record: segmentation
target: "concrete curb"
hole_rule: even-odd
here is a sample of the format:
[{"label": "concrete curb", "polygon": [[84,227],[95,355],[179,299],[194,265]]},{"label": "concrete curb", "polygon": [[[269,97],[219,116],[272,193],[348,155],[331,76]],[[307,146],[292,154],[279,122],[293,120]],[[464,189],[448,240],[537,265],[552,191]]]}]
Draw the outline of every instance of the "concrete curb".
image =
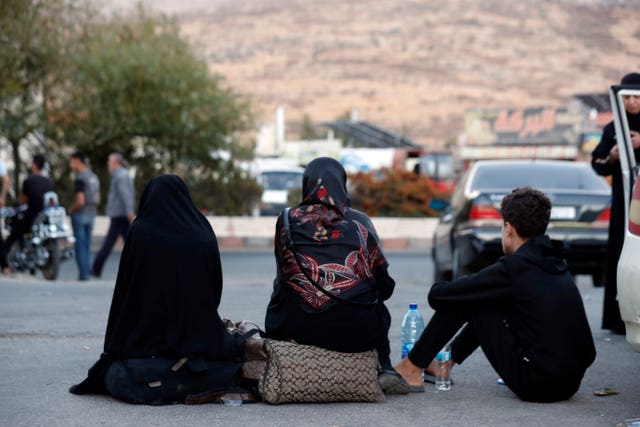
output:
[{"label": "concrete curb", "polygon": [[[227,251],[241,251],[245,250],[260,251],[273,251],[273,237],[277,217],[208,217],[217,237],[220,249]],[[383,249],[387,252],[404,252],[427,253],[431,251],[433,234],[438,220],[434,218],[371,218],[382,242]],[[93,233],[92,246],[97,250],[100,246],[109,226],[109,217],[99,216],[95,220]],[[117,243],[121,246],[122,242]]]},{"label": "concrete curb", "polygon": [[[221,250],[226,251],[240,251],[244,250],[263,251],[273,251],[273,238],[250,238],[228,237],[217,237],[218,243]],[[430,253],[432,246],[432,239],[418,239],[394,238],[392,239],[382,239],[381,243],[384,251],[388,253],[400,252],[423,253]]]}]

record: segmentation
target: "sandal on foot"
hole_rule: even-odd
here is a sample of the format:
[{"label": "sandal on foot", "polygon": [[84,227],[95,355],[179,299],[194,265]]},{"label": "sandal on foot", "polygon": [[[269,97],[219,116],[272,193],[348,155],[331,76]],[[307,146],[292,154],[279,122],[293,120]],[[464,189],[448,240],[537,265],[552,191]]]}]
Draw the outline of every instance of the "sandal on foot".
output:
[{"label": "sandal on foot", "polygon": [[425,391],[424,385],[416,386],[410,385],[409,383],[409,391],[412,393],[424,393]]},{"label": "sandal on foot", "polygon": [[408,394],[410,391],[410,387],[408,383],[404,380],[404,378],[394,370],[384,370],[379,373],[378,377],[378,381],[381,388],[385,394]]}]

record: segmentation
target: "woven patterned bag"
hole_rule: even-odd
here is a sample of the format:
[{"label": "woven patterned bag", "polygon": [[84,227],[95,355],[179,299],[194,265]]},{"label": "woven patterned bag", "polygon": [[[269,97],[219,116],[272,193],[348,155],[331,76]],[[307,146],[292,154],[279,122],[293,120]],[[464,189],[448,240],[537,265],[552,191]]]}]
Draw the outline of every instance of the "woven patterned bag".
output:
[{"label": "woven patterned bag", "polygon": [[242,378],[258,381],[262,380],[267,362],[267,356],[264,350],[264,339],[260,338],[251,338],[246,341],[244,356],[244,361],[241,373]]},{"label": "woven patterned bag", "polygon": [[378,383],[377,376],[378,358],[375,350],[359,353],[341,353],[315,347],[288,342],[264,339],[264,348],[267,358],[266,369],[258,387],[263,400],[271,404],[277,404],[299,402],[336,402],[341,401],[364,402],[379,402],[384,400],[384,395]]}]

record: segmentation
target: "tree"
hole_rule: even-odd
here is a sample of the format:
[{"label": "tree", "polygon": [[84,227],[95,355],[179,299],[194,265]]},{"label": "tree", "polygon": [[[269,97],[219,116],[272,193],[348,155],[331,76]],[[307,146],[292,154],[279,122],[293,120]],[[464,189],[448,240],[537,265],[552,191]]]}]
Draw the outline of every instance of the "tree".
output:
[{"label": "tree", "polygon": [[301,140],[313,140],[321,138],[321,134],[314,125],[309,115],[308,114],[304,114],[302,122],[300,137]]},{"label": "tree", "polygon": [[184,169],[189,171],[191,183],[199,179],[208,180],[215,175],[224,181],[224,173],[229,172],[229,162],[215,153],[237,151],[230,148],[237,143],[237,134],[251,126],[252,118],[249,100],[225,86],[222,77],[210,74],[206,63],[195,55],[190,45],[180,37],[176,23],[166,16],[154,14],[140,6],[135,14],[126,17],[115,15],[109,19],[95,19],[90,30],[80,35],[71,51],[64,86],[54,104],[50,117],[60,146],[73,146],[89,153],[102,180],[106,182],[105,162],[110,152],[118,151],[132,161],[137,170],[137,183],[140,188],[152,177],[160,173]]},{"label": "tree", "polygon": [[71,17],[75,9],[62,0],[0,0],[0,100],[0,134],[10,143],[15,168],[13,181],[16,194],[18,194],[20,186],[19,178],[22,167],[22,160],[20,156],[21,146],[30,136],[44,144],[46,127],[46,109],[49,90],[56,82],[56,72],[61,64],[61,54],[64,49],[63,39],[65,32],[74,27]]},{"label": "tree", "polygon": [[215,215],[246,215],[252,213],[263,192],[263,188],[256,180],[252,179],[244,172],[227,162],[213,174],[205,177],[201,176],[194,177],[192,173],[187,172],[184,177],[190,188],[192,197],[197,204],[202,210]]}]

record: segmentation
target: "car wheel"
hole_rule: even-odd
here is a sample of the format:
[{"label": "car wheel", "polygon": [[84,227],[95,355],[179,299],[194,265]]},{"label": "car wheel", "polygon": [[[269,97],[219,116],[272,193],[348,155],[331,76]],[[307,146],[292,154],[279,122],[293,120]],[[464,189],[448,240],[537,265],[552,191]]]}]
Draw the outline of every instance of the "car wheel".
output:
[{"label": "car wheel", "polygon": [[435,252],[435,247],[434,247],[431,254],[432,258],[433,268],[434,274],[433,279],[433,283],[436,283],[446,281],[451,281],[451,271],[443,270],[439,264],[438,264]]},{"label": "car wheel", "polygon": [[9,266],[11,270],[16,271],[22,271],[22,265],[19,259],[20,254],[19,253],[21,249],[19,242],[14,242],[9,249],[6,256],[7,261]]},{"label": "car wheel", "polygon": [[453,260],[452,277],[454,280],[472,273],[473,272],[466,268],[462,264],[460,251],[456,248],[453,253]]},{"label": "car wheel", "polygon": [[50,240],[45,246],[49,254],[49,258],[47,264],[42,268],[43,276],[48,280],[52,281],[56,280],[59,272],[61,254],[60,247],[57,240]]},{"label": "car wheel", "polygon": [[595,271],[591,274],[593,286],[596,287],[603,287],[605,282],[605,271],[604,269],[600,269]]},{"label": "car wheel", "polygon": [[438,265],[434,263],[434,283],[442,282],[446,281],[450,281],[452,276],[451,271],[443,271]]}]

